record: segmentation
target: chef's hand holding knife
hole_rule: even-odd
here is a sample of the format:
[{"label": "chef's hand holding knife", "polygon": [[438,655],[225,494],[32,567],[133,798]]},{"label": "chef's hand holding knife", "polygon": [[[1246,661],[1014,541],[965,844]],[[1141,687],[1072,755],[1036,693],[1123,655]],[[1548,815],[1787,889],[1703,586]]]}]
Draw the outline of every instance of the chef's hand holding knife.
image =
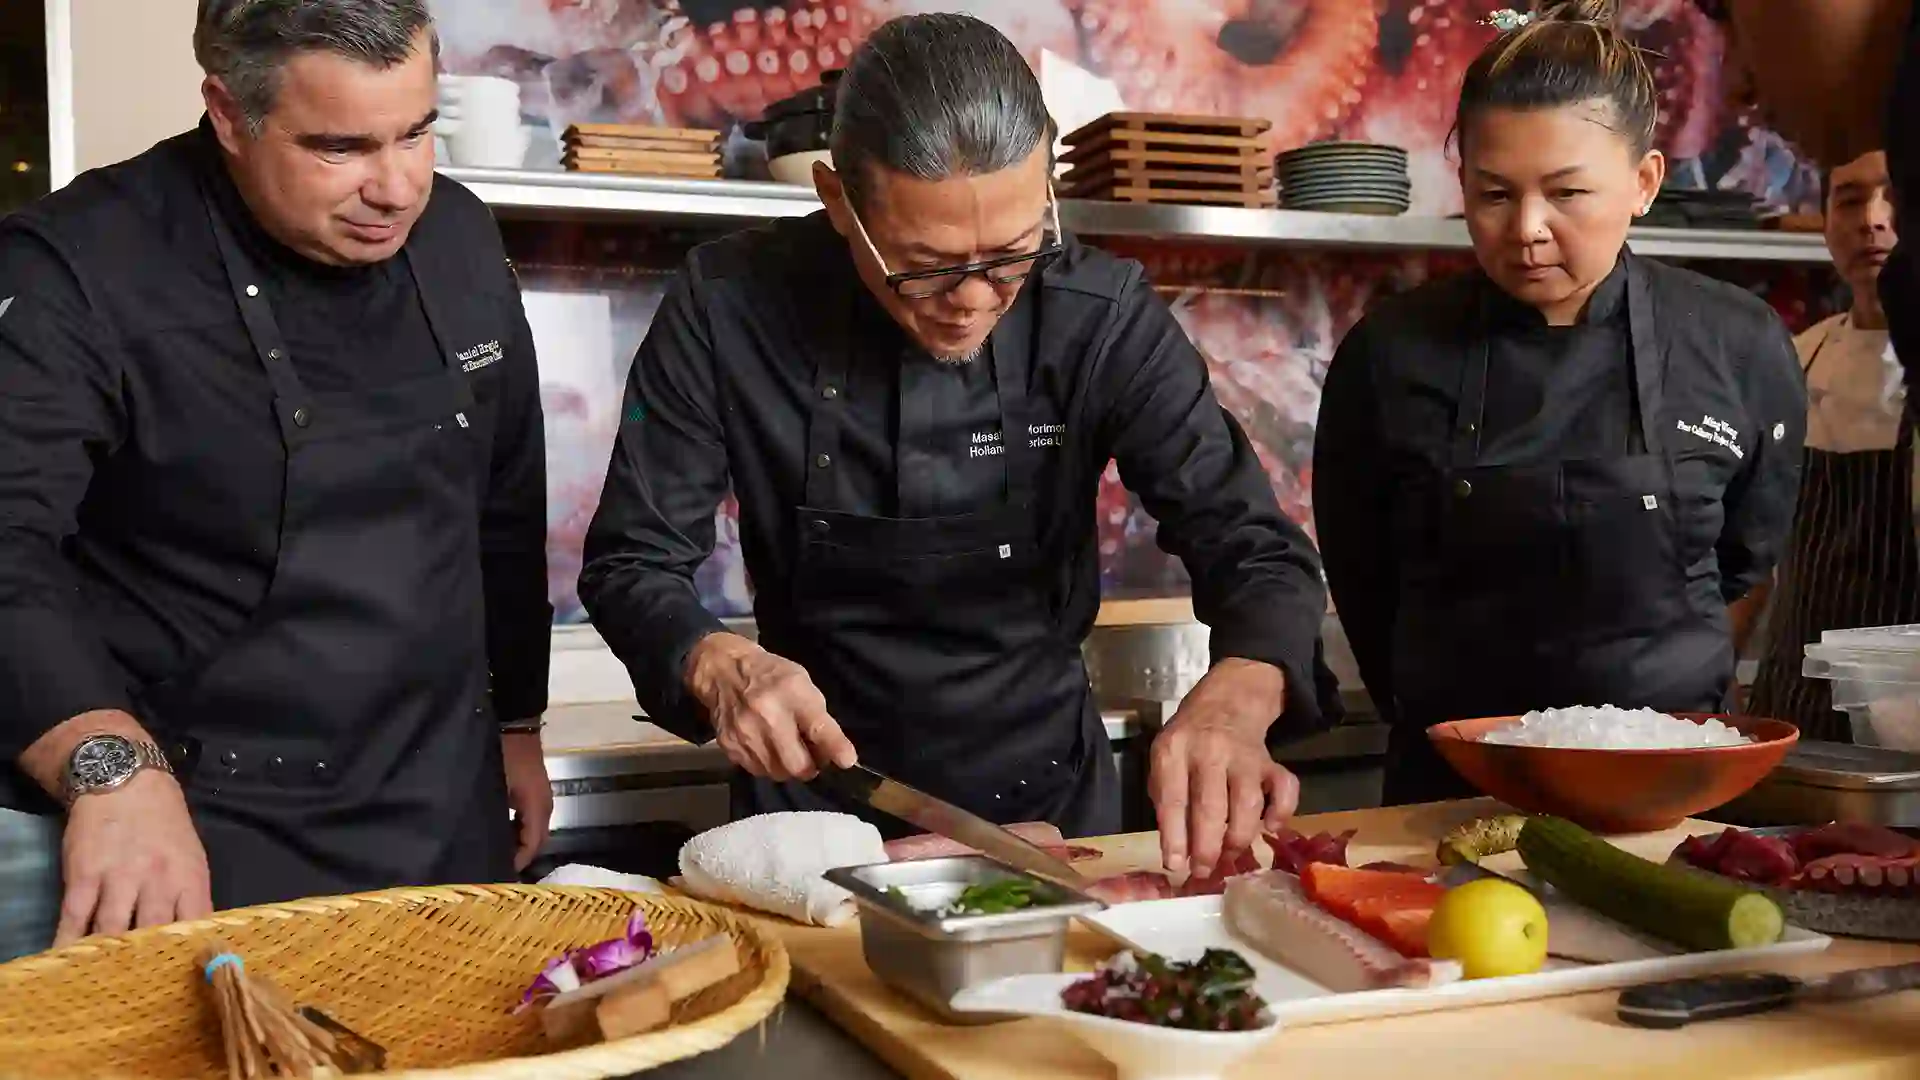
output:
[{"label": "chef's hand holding knife", "polygon": [[1298,803],[1298,779],[1272,759],[1266,745],[1266,731],[1285,708],[1285,674],[1277,667],[1256,661],[1228,658],[1214,665],[1182,701],[1175,714],[1154,741],[1150,755],[1149,792],[1156,809],[1164,866],[1169,873],[1211,877],[1223,856],[1250,850],[1261,832],[1278,831],[1292,815]]},{"label": "chef's hand holding knife", "polygon": [[690,652],[685,670],[688,689],[706,709],[717,735],[717,741],[729,760],[752,775],[776,781],[810,781],[824,764],[848,768],[857,762],[856,751],[827,710],[825,699],[802,666],[736,634],[714,633],[701,640]]},{"label": "chef's hand holding knife", "polygon": [[[62,857],[63,896],[54,947],[62,946],[90,934],[111,934],[210,915],[212,910],[207,858],[178,781],[164,770],[141,769],[115,789],[79,795],[66,810]],[[64,791],[64,772],[74,748],[89,735],[116,734],[136,742],[153,741],[136,719],[123,711],[109,710],[81,714],[59,725],[31,745],[19,758],[20,768],[57,799]]]}]

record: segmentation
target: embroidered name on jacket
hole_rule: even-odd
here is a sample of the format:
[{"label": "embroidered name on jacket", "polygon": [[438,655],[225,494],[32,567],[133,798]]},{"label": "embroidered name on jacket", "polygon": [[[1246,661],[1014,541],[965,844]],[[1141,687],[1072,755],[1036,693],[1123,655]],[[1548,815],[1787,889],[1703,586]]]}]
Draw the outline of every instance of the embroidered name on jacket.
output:
[{"label": "embroidered name on jacket", "polygon": [[969,441],[968,452],[969,458],[980,458],[1000,455],[1006,452],[1000,431],[983,431],[971,433]]},{"label": "embroidered name on jacket", "polygon": [[500,342],[494,340],[457,352],[456,356],[462,365],[462,371],[470,373],[491,365],[503,359],[504,353]]},{"label": "embroidered name on jacket", "polygon": [[1744,453],[1738,443],[1738,431],[1731,426],[1709,415],[1704,415],[1699,424],[1691,424],[1684,420],[1678,421],[1678,430],[1723,447],[1731,451],[1736,459],[1743,459]]},{"label": "embroidered name on jacket", "polygon": [[1045,424],[1028,424],[1029,444],[1030,448],[1058,447],[1064,444],[1067,425],[1059,423],[1047,423]]}]

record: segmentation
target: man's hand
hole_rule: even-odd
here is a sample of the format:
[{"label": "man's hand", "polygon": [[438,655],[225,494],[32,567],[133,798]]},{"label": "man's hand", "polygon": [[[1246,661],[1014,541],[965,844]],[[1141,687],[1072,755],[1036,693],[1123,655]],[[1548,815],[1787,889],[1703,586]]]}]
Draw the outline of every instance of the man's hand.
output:
[{"label": "man's hand", "polygon": [[64,895],[54,947],[60,947],[92,933],[111,934],[207,916],[212,911],[207,859],[178,782],[162,771],[142,770],[117,789],[79,796],[67,813],[63,844]]},{"label": "man's hand", "polygon": [[1154,740],[1150,760],[1149,791],[1156,807],[1164,864],[1169,873],[1211,876],[1223,855],[1250,850],[1259,831],[1276,831],[1291,816],[1298,802],[1298,782],[1290,772],[1273,761],[1265,745],[1266,730],[1285,708],[1285,674],[1269,664],[1229,658],[1215,665],[1184,699],[1174,717]]},{"label": "man's hand", "polygon": [[801,666],[737,635],[716,632],[700,641],[688,656],[686,680],[689,690],[707,710],[720,746],[731,761],[752,775],[778,781],[812,779],[824,763],[848,768],[857,762],[856,751],[827,711],[824,698]]},{"label": "man's hand", "polygon": [[[63,901],[54,946],[63,946],[91,933],[111,934],[209,915],[212,908],[207,860],[178,781],[160,770],[142,769],[116,789],[80,796],[67,811],[63,842]],[[95,734],[115,734],[140,743],[154,741],[133,716],[114,709],[76,715],[40,737],[19,757],[19,768],[56,798],[62,795],[66,765],[78,743]]]},{"label": "man's hand", "polygon": [[539,732],[516,732],[502,734],[502,748],[508,800],[516,821],[517,835],[514,868],[516,872],[525,870],[538,854],[548,837],[554,803]]}]

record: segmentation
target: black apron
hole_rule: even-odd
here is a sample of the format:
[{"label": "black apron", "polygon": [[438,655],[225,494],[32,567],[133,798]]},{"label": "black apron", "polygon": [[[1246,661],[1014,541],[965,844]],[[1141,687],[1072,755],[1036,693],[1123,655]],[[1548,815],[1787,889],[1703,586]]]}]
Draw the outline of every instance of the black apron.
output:
[{"label": "black apron", "polygon": [[1478,465],[1489,360],[1490,313],[1483,293],[1477,331],[1467,349],[1449,465],[1396,497],[1397,533],[1419,539],[1403,567],[1393,660],[1395,700],[1383,794],[1387,806],[1477,795],[1432,748],[1424,729],[1434,723],[1571,705],[1647,706],[1672,711],[1717,709],[1732,678],[1731,644],[1722,622],[1717,638],[1688,592],[1678,525],[1672,449],[1659,435],[1664,361],[1645,275],[1629,262],[1628,301],[1635,411],[1627,452],[1620,456],[1495,466]]},{"label": "black apron", "polygon": [[[786,598],[765,595],[755,607],[762,645],[805,666],[864,764],[999,823],[1050,820],[1069,836],[1105,835],[1120,831],[1118,777],[1078,644],[1058,627],[1066,569],[1052,565],[1040,538],[1046,525],[1035,492],[1038,463],[1027,430],[1026,388],[1037,320],[1037,289],[1027,289],[1004,317],[987,347],[999,401],[1006,488],[1004,504],[968,514],[912,519],[861,515],[832,506],[848,358],[843,351],[819,352],[809,419],[803,505],[796,508],[800,544]],[[782,810],[831,810],[859,814],[892,838],[917,829],[804,784],[771,782],[735,773],[733,816]]]},{"label": "black apron", "polygon": [[[1801,492],[1789,552],[1783,562],[1768,641],[1750,697],[1748,712],[1795,723],[1805,739],[1852,742],[1849,716],[1832,708],[1830,680],[1803,677],[1804,645],[1818,641],[1825,630],[1920,623],[1920,557],[1914,534],[1912,420],[1906,419],[1893,449],[1842,453],[1806,448]],[[1831,338],[1823,340],[1806,365],[1809,373]]]},{"label": "black apron", "polygon": [[477,522],[487,456],[466,414],[475,405],[427,281],[414,280],[446,367],[432,376],[359,393],[313,393],[303,386],[249,258],[209,195],[206,204],[226,272],[252,345],[268,376],[287,455],[278,554],[268,591],[246,625],[199,666],[138,693],[142,718],[173,755],[209,860],[214,904],[223,908],[396,886],[511,880],[512,843],[498,733],[488,700]]}]

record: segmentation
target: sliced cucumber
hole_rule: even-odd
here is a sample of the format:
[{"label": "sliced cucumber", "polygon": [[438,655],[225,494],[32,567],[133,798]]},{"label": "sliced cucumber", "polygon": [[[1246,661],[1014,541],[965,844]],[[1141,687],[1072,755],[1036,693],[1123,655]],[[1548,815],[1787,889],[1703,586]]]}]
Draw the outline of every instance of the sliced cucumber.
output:
[{"label": "sliced cucumber", "polygon": [[1644,932],[1690,948],[1704,950],[1757,947],[1778,942],[1786,924],[1780,908],[1769,897],[1731,881],[1649,861],[1625,851],[1568,820],[1543,816],[1530,818],[1520,832],[1516,845],[1529,870],[1576,902]]}]

